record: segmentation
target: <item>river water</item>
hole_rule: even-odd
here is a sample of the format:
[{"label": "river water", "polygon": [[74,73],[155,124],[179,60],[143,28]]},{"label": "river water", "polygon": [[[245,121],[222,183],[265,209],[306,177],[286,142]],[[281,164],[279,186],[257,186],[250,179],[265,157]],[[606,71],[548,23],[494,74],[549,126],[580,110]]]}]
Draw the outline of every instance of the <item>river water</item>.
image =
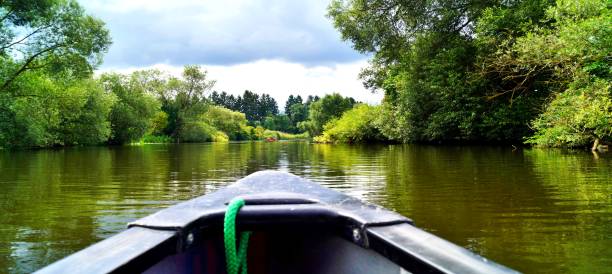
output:
[{"label": "river water", "polygon": [[505,147],[443,147],[408,145],[323,145],[301,142],[247,143],[225,143],[68,148],[56,150],[0,151],[0,272],[17,273],[30,272],[125,229],[126,223],[181,201],[211,192],[255,171],[269,169],[287,171],[356,197],[382,205],[413,219],[417,226],[500,263],[527,273],[612,273],[612,154],[596,156],[584,151],[521,149],[515,150]]}]

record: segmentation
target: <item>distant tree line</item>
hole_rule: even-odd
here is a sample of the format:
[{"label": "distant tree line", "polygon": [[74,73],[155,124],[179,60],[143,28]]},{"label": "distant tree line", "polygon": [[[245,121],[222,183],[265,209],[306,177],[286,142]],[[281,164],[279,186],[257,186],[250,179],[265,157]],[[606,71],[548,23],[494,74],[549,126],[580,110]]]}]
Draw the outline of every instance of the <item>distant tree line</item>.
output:
[{"label": "distant tree line", "polygon": [[[305,100],[299,95],[289,95],[284,107],[283,113],[279,113],[279,109],[276,101],[269,95],[264,93],[260,95],[248,90],[241,95],[237,96],[231,95],[225,92],[212,92],[210,99],[212,103],[236,111],[245,113],[250,126],[262,126],[267,129],[291,133],[309,132],[311,134],[319,134],[322,128],[321,121],[327,119],[331,116],[337,116],[349,106],[355,105],[355,100],[351,98],[345,98],[337,94],[327,95],[321,103],[313,104],[320,101],[321,97],[309,95]],[[315,118],[311,119],[311,108]]]},{"label": "distant tree line", "polygon": [[229,95],[225,92],[218,93],[217,91],[213,91],[209,99],[215,104],[236,111],[244,113],[247,119],[251,125],[261,125],[266,117],[277,115],[279,112],[278,105],[275,99],[268,94],[258,94],[248,90],[245,90],[242,96]]},{"label": "distant tree line", "polygon": [[[137,71],[129,75],[113,74],[103,74],[99,80],[106,89],[112,92],[119,99],[111,111],[111,135],[109,143],[125,143],[140,140],[155,142],[196,142],[242,140],[259,140],[267,138],[284,139],[301,137],[290,135],[273,128],[262,128],[263,117],[274,117],[278,115],[277,102],[267,94],[259,95],[250,91],[245,91],[244,95],[235,98],[224,93],[219,94],[211,91],[215,84],[215,80],[208,80],[206,71],[197,66],[185,66],[182,77],[175,77],[156,70]],[[128,96],[121,96],[128,90]],[[122,115],[112,115],[116,112]],[[118,139],[117,136],[126,136]]]}]

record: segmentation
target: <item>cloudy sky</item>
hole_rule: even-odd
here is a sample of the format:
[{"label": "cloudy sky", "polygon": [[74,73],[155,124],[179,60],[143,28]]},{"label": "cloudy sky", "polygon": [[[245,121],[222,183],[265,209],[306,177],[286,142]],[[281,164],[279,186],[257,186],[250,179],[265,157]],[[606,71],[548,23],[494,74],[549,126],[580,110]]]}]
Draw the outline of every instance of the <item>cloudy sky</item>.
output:
[{"label": "cloudy sky", "polygon": [[357,75],[367,63],[367,57],[354,51],[349,43],[341,41],[339,34],[325,15],[329,0],[158,0],[79,0],[89,13],[105,21],[113,38],[113,44],[105,58],[101,71],[111,70],[123,72],[152,67],[162,69],[174,74],[179,74],[184,64],[200,64],[209,71],[210,78],[217,80],[216,90],[240,94],[246,89],[261,93],[270,93],[282,105],[289,94],[318,95],[335,92],[369,103],[378,103],[383,95],[373,94],[364,89]]}]

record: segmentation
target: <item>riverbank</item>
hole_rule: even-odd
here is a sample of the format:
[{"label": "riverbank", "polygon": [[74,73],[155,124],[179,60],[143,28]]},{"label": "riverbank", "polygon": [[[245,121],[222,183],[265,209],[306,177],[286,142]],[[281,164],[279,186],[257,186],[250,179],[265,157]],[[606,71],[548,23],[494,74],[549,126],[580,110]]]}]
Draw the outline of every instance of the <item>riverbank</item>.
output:
[{"label": "riverbank", "polygon": [[[190,142],[193,143],[221,142],[238,141],[267,141],[290,140],[310,140],[310,137],[308,133],[295,134],[287,133],[279,131],[268,130],[264,130],[262,134],[251,136],[248,136],[252,138],[241,140],[232,140],[223,137],[218,139],[212,139],[206,142]],[[179,143],[169,136],[165,135],[153,136],[155,135],[146,135],[139,141],[133,144],[150,144],[173,143]]]}]

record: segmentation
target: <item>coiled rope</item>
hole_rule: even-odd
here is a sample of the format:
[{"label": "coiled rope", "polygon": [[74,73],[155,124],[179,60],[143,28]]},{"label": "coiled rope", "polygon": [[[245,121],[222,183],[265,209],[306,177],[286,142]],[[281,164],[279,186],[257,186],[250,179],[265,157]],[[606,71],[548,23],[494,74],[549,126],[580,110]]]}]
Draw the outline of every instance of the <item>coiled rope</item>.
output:
[{"label": "coiled rope", "polygon": [[[238,249],[236,246],[236,231],[235,227],[236,216],[245,203],[244,199],[238,198],[232,200],[229,204],[224,217],[224,239],[227,273],[230,274],[247,274],[247,253],[248,243],[251,232],[246,231],[241,233]],[[237,248],[239,252],[236,252]]]}]

